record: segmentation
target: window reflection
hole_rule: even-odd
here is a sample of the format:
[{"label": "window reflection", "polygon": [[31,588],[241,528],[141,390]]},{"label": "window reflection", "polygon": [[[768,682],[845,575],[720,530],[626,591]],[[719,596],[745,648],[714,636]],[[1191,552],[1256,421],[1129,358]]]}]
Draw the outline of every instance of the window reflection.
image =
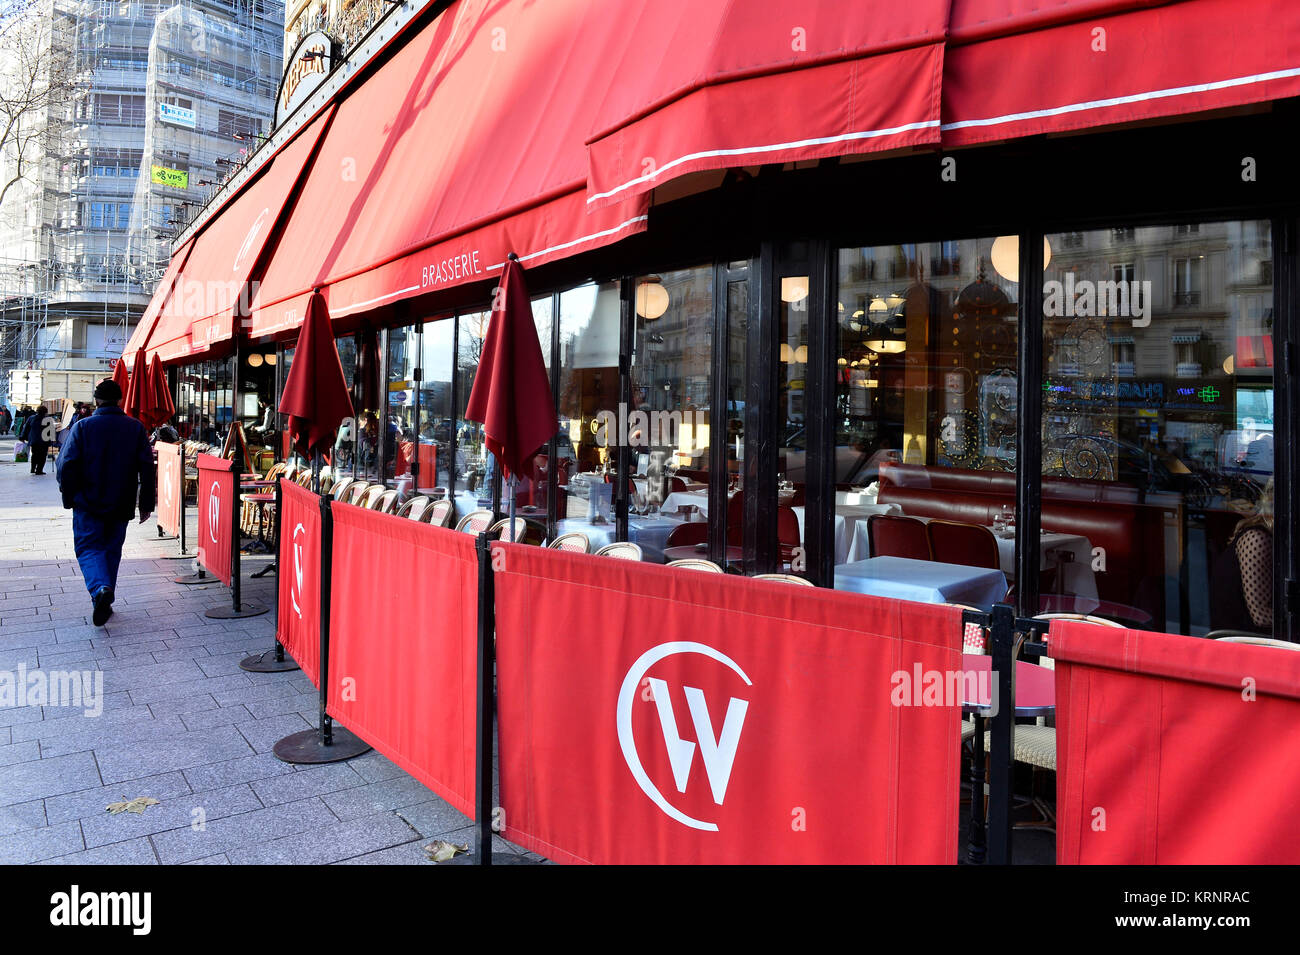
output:
[{"label": "window reflection", "polygon": [[[1008,586],[1015,583],[1014,505],[1016,500],[1016,366],[1018,327],[1017,282],[998,273],[1001,255],[992,238],[841,249],[835,319],[837,340],[834,422],[835,511],[832,542],[836,566],[880,556],[922,559],[1001,572]],[[804,453],[800,431],[793,428],[784,451],[788,478],[796,488]],[[954,531],[929,526],[936,521],[958,525]],[[793,329],[786,340],[794,351],[797,345]],[[800,328],[796,313],[791,312],[791,329]]]},{"label": "window reflection", "polygon": [[1053,608],[1108,616],[1134,626],[1197,634],[1226,628],[1272,633],[1273,322],[1272,252],[1269,222],[1251,221],[1108,229],[1048,236],[1055,253],[1044,278],[1043,529],[1086,539],[1056,576],[1049,600]]},{"label": "window reflection", "polygon": [[416,328],[412,326],[389,329],[387,336],[387,369],[386,406],[384,418],[384,464],[386,483],[399,489],[399,500],[404,501],[414,494],[415,485],[414,480],[419,463],[416,456],[417,442],[417,383],[415,378],[419,355]]},{"label": "window reflection", "polygon": [[480,506],[480,500],[490,507],[492,474],[495,464],[485,445],[482,424],[465,420],[465,413],[482,354],[490,319],[490,311],[460,313],[458,317],[458,338],[456,350],[457,374],[456,383],[456,438],[458,453],[453,478],[458,514],[462,515]]},{"label": "window reflection", "polygon": [[352,421],[345,421],[337,433],[335,441],[334,454],[335,465],[334,470],[336,477],[344,475],[356,477],[357,441],[359,426],[359,415],[357,411],[357,385],[356,378],[357,354],[356,341],[352,335],[336,339],[335,343],[337,347],[345,380],[350,385],[354,414]]},{"label": "window reflection", "polygon": [[[453,341],[455,322],[451,318],[425,323],[422,332],[420,366],[422,374],[418,395],[419,434],[411,438],[412,444],[418,444],[418,493],[442,496],[452,487],[451,466],[455,425],[453,417],[452,380],[454,361]],[[463,462],[463,451],[456,453]]]}]

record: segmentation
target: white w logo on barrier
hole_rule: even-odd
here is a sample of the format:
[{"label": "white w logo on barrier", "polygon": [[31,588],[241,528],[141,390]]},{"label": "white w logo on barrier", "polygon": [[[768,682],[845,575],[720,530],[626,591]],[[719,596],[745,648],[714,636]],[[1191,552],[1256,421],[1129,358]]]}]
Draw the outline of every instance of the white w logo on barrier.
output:
[{"label": "white w logo on barrier", "polygon": [[297,540],[300,533],[305,534],[305,526],[301,523],[297,523],[293,533],[294,577],[290,591],[291,605],[300,620],[302,616],[302,611],[296,597],[302,593],[303,579],[302,544]]},{"label": "white w logo on barrier", "polygon": [[[731,697],[720,734],[715,734],[703,692],[696,687],[683,687],[697,738],[695,743],[680,739],[670,692],[665,681],[651,677],[648,682],[652,690],[675,784],[679,793],[686,792],[697,744],[715,803],[721,806],[728,786],[749,702]],[[688,827],[708,831],[718,831],[718,825],[691,817],[670,804],[646,773],[637,750],[632,729],[632,708],[643,676],[654,664],[669,656],[684,653],[700,654],[726,665],[748,685],[753,683],[734,661],[714,648],[696,642],[674,642],[660,645],[644,653],[629,670],[621,686],[617,708],[617,729],[622,753],[635,780],[646,795],[670,817]]]},{"label": "white w logo on barrier", "polygon": [[209,532],[212,543],[214,544],[218,543],[217,529],[219,525],[220,513],[220,499],[217,494],[217,484],[214,482],[210,490],[208,506]]}]

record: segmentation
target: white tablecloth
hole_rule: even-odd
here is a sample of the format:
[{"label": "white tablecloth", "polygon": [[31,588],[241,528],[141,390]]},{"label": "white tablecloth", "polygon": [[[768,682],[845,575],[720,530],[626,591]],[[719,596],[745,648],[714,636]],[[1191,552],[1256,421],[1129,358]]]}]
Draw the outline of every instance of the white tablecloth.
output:
[{"label": "white tablecloth", "polygon": [[[663,563],[663,552],[668,536],[674,528],[680,525],[682,521],[648,516],[629,516],[628,537],[630,541],[639,545],[647,562]],[[579,531],[588,537],[593,554],[599,548],[615,541],[616,523],[597,524],[579,519],[565,519],[556,522],[556,536]]]},{"label": "white tablecloth", "polygon": [[845,564],[835,568],[835,589],[891,598],[930,603],[958,603],[985,609],[1004,599],[1007,588],[1006,578],[1000,570],[987,569],[894,557],[876,557]]},{"label": "white tablecloth", "polygon": [[667,495],[659,510],[663,513],[675,513],[685,511],[689,513],[690,508],[697,508],[702,517],[707,518],[709,505],[707,488],[705,490],[681,492],[674,492]]},{"label": "white tablecloth", "polygon": [[[837,566],[856,559],[853,544],[858,527],[865,534],[866,522],[869,517],[875,514],[902,514],[902,509],[896,504],[861,504],[851,505],[845,504],[836,506],[833,524],[834,546],[834,562]],[[798,520],[801,544],[805,539],[805,506],[797,506],[792,508]],[[864,547],[860,556],[864,557],[868,556]]]},{"label": "white tablecloth", "polygon": [[[1040,571],[1061,565],[1062,589],[1064,593],[1091,599],[1098,597],[1095,573],[1092,569],[1092,546],[1089,539],[1080,535],[1049,532],[1041,535],[1040,558]],[[850,534],[847,561],[854,561],[866,558],[870,553],[866,522],[862,519]],[[1000,568],[1008,580],[1014,581],[1016,572],[1014,536],[996,538],[998,547]],[[923,516],[920,520],[928,523],[930,519]]]}]

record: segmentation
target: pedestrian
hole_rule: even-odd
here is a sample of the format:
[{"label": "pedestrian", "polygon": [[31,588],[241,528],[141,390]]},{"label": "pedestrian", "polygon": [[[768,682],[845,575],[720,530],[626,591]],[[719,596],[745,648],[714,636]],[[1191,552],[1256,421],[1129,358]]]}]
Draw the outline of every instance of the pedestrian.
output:
[{"label": "pedestrian", "polygon": [[48,453],[49,446],[55,439],[55,419],[48,414],[48,408],[44,405],[40,405],[34,414],[25,419],[21,437],[27,443],[29,450],[30,473],[34,475],[43,475]]},{"label": "pedestrian", "polygon": [[144,426],[137,420],[124,414],[119,405],[122,395],[119,385],[106,378],[94,390],[96,409],[90,417],[75,424],[57,462],[57,473],[65,509],[72,509],[75,553],[92,600],[94,625],[101,626],[111,617],[123,542],[128,524],[136,510],[143,524],[155,506],[155,476],[151,450]]},{"label": "pedestrian", "polygon": [[8,433],[12,422],[12,418],[8,408],[4,406],[0,406],[0,434]]},{"label": "pedestrian", "polygon": [[29,408],[25,405],[19,407],[14,417],[13,426],[13,433],[21,440],[22,429],[26,418],[30,412]]}]

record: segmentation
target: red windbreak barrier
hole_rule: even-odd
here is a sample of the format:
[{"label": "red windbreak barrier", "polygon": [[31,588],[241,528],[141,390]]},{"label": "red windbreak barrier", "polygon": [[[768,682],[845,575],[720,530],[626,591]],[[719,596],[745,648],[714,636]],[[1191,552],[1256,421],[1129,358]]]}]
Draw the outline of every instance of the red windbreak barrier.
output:
[{"label": "red windbreak barrier", "polygon": [[1071,864],[1294,864],[1300,861],[1300,828],[1295,821],[1296,794],[1300,787],[1300,651],[1103,627],[1061,620],[1052,624],[1048,645],[1056,663],[1058,863]]},{"label": "red windbreak barrier", "polygon": [[282,478],[280,482],[281,494],[279,528],[277,639],[315,685],[319,686],[319,643],[321,552],[321,516],[318,495]]},{"label": "red windbreak barrier", "polygon": [[157,523],[164,533],[173,536],[179,536],[181,516],[181,498],[183,491],[183,474],[181,446],[160,441],[155,444],[157,452]]},{"label": "red windbreak barrier", "polygon": [[476,720],[477,622],[477,560],[474,537],[333,501],[332,587],[328,713],[468,816],[473,815]]},{"label": "red windbreak barrier", "polygon": [[[437,483],[437,467],[436,463],[437,451],[436,445],[421,442],[418,446],[419,477],[423,487],[434,487]],[[404,441],[400,443],[396,464],[395,476],[400,476],[410,471],[415,451],[415,442]]]},{"label": "red windbreak barrier", "polygon": [[232,583],[233,509],[235,505],[235,478],[232,461],[211,455],[201,454],[197,456],[198,479],[198,558],[201,565],[228,586]]},{"label": "red windbreak barrier", "polygon": [[515,545],[493,547],[496,605],[500,787],[506,838],[558,861],[601,863],[951,863],[956,862],[960,705],[893,705],[897,677],[910,683],[918,673],[960,672],[961,611],[951,607],[916,604]]}]

